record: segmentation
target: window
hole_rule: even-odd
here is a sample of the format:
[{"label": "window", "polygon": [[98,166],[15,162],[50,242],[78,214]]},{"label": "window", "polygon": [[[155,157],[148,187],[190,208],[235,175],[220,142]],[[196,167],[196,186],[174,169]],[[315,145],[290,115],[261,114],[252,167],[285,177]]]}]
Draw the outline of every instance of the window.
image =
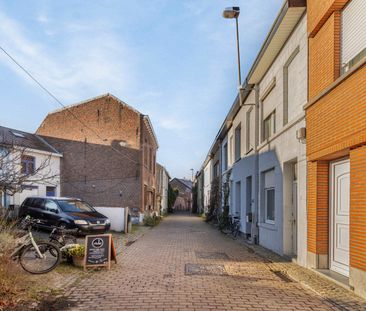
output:
[{"label": "window", "polygon": [[355,64],[365,56],[366,56],[366,33],[365,29],[366,11],[366,4],[365,0],[352,0],[344,9],[342,13],[342,25],[341,46],[342,68],[342,72],[346,72]]},{"label": "window", "polygon": [[50,211],[53,212],[58,211],[58,207],[57,203],[53,202],[55,201],[50,200],[46,200],[45,203],[45,209],[46,211]]},{"label": "window", "polygon": [[228,148],[227,143],[225,143],[223,149],[223,171],[226,171],[228,168]]},{"label": "window", "polygon": [[230,158],[229,156],[231,164],[234,162],[234,151],[233,153],[234,147],[233,136],[231,136],[229,141],[230,151]]},{"label": "window", "polygon": [[40,198],[34,198],[29,204],[29,206],[34,207],[32,208],[36,208],[43,209],[44,207],[44,200]]},{"label": "window", "polygon": [[5,159],[7,156],[7,149],[6,149],[2,147],[0,147],[0,170],[4,168],[3,167],[5,163]]},{"label": "window", "polygon": [[19,132],[11,131],[12,134],[17,137],[21,138],[25,138],[25,136],[23,134]]},{"label": "window", "polygon": [[241,125],[238,125],[235,130],[235,161],[239,160],[241,157]]},{"label": "window", "polygon": [[274,110],[264,121],[263,126],[263,140],[269,139],[275,132],[276,130],[275,119],[276,115]]},{"label": "window", "polygon": [[155,174],[156,166],[156,159],[154,154],[153,159],[153,164],[152,162],[153,170],[153,174]]},{"label": "window", "polygon": [[151,172],[152,170],[152,165],[153,167],[152,162],[152,148],[150,148],[149,151],[149,168]]},{"label": "window", "polygon": [[273,188],[267,188],[269,189],[265,189],[265,221],[268,223],[274,223],[275,219],[275,195],[275,189]]},{"label": "window", "polygon": [[264,173],[264,221],[267,223],[274,224],[275,222],[275,173],[274,169],[273,169]]},{"label": "window", "polygon": [[219,163],[218,160],[215,164],[213,169],[214,169],[213,175],[214,173],[214,178],[215,178],[219,176]]},{"label": "window", "polygon": [[21,173],[27,175],[33,174],[35,171],[35,157],[30,156],[22,155],[21,160]]},{"label": "window", "polygon": [[46,196],[55,196],[56,194],[56,187],[48,186],[46,188]]},{"label": "window", "polygon": [[246,152],[248,153],[251,149],[251,139],[250,125],[251,113],[252,109],[251,109],[246,112]]}]

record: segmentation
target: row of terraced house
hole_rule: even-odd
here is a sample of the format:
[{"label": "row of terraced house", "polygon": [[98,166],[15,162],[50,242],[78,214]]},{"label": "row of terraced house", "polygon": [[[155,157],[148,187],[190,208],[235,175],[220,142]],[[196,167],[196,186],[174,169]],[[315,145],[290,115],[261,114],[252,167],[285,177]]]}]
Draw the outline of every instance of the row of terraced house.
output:
[{"label": "row of terraced house", "polygon": [[[366,0],[287,0],[283,5],[248,74],[221,127],[196,178],[199,209],[207,214],[215,191],[221,191],[225,184],[229,186],[230,192],[228,203],[231,216],[240,216],[240,233],[251,243],[259,244],[281,255],[291,257],[300,265],[318,270],[345,283],[357,293],[366,297]],[[220,186],[213,189],[214,182],[218,182]]]}]

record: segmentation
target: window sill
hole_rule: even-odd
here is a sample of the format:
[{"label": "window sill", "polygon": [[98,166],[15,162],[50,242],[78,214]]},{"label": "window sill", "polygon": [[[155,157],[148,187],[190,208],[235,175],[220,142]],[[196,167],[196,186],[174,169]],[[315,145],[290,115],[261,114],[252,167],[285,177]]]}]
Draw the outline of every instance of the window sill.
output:
[{"label": "window sill", "polygon": [[317,102],[329,93],[340,84],[351,76],[357,71],[363,68],[366,64],[366,57],[364,57],[348,71],[342,75],[330,85],[321,92],[316,96],[310,100],[309,101],[304,107],[303,109],[306,110]]},{"label": "window sill", "polygon": [[261,228],[273,231],[278,231],[278,229],[275,223],[271,224],[272,223],[260,223],[257,225]]}]

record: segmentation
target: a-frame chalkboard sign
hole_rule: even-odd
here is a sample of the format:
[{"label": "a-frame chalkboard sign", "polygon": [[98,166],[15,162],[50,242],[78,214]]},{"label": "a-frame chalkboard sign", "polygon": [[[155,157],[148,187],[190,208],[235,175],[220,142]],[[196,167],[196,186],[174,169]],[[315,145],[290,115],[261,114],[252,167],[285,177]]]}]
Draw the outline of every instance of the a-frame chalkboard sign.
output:
[{"label": "a-frame chalkboard sign", "polygon": [[111,260],[113,260],[117,263],[116,253],[113,241],[111,234],[101,234],[99,235],[87,235],[85,238],[85,245],[84,268],[85,271],[87,268],[98,267],[107,267],[109,271],[111,264]]}]

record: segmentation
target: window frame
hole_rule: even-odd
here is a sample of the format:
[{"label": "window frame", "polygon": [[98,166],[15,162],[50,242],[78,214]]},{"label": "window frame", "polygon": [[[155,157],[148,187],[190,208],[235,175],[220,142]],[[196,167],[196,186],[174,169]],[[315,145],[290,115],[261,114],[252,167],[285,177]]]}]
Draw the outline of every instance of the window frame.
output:
[{"label": "window frame", "polygon": [[251,148],[251,133],[250,129],[251,113],[253,109],[251,107],[250,109],[246,111],[246,153],[248,153],[254,148]]},{"label": "window frame", "polygon": [[[275,215],[275,193],[275,187],[267,187],[269,188],[264,188],[264,219],[265,223],[274,225],[275,223],[276,218]],[[268,193],[270,192],[273,191],[273,219],[268,219],[268,213]]]},{"label": "window frame", "polygon": [[[21,173],[25,175],[30,175],[35,173],[36,169],[36,159],[34,156],[26,155],[22,155],[21,158]],[[31,169],[30,167],[31,165]]]},{"label": "window frame", "polygon": [[223,147],[223,171],[227,171],[228,167],[228,143],[226,142]]},{"label": "window frame", "polygon": [[240,160],[241,156],[241,124],[240,124],[236,126],[234,133],[235,138],[234,141],[235,146],[234,149],[235,154],[234,157],[235,162],[239,160]]},{"label": "window frame", "polygon": [[[56,191],[58,189],[54,186],[46,186],[46,196],[49,197],[56,196]],[[54,195],[49,195],[48,193],[50,192],[49,189],[52,188],[53,188],[53,191]]]},{"label": "window frame", "polygon": [[[341,65],[340,68],[340,74],[342,75],[346,73],[347,72],[366,56],[366,45],[351,58],[346,61],[344,59],[344,27],[344,15],[346,10],[351,6],[353,1],[357,1],[356,0],[352,0],[347,3],[347,5],[342,9],[341,16],[341,23],[340,28],[341,26],[340,37],[340,47],[341,45],[340,54]],[[355,17],[354,14],[349,15]],[[354,24],[355,20],[352,20],[354,22],[350,24]],[[358,37],[358,41],[362,38]]]},{"label": "window frame", "polygon": [[[274,109],[263,121],[263,141],[265,141],[271,138],[276,132],[276,109]],[[269,124],[268,129],[268,136],[267,133],[267,129],[266,125],[268,121]]]}]

